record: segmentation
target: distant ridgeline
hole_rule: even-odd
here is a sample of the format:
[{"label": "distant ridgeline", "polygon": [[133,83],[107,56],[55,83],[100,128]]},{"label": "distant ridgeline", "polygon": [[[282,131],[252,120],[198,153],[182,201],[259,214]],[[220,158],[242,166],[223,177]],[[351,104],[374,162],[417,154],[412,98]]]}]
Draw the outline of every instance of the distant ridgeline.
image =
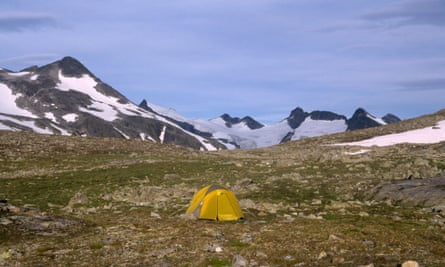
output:
[{"label": "distant ridgeline", "polygon": [[131,102],[122,94],[99,79],[77,60],[71,57],[67,57],[42,67],[33,66],[18,72],[0,69],[0,96],[3,100],[0,109],[0,130],[29,131],[47,134],[73,135],[138,139],[166,144],[174,144],[200,150],[210,150],[265,147],[297,139],[377,126],[400,121],[395,115],[389,114],[379,119],[359,107],[350,119],[328,111],[313,111],[309,113],[300,108],[293,109],[289,116],[276,124],[264,125],[249,116],[238,118],[225,114],[212,120],[195,120],[184,117],[172,109],[160,107],[144,100],[138,105]]}]

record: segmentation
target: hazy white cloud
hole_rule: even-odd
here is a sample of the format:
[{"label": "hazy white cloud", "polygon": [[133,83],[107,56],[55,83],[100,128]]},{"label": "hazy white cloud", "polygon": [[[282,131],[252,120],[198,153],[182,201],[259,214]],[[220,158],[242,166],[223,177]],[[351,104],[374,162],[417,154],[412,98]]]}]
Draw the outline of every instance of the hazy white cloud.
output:
[{"label": "hazy white cloud", "polygon": [[445,78],[434,78],[432,79],[424,79],[420,80],[408,81],[400,82],[399,85],[401,88],[401,90],[412,91],[425,91],[436,90],[445,91]]},{"label": "hazy white cloud", "polygon": [[424,25],[445,26],[445,1],[441,0],[410,0],[408,1],[400,1],[393,7],[383,10],[375,12],[372,12],[362,16],[363,19],[387,26],[396,27],[411,25]]},{"label": "hazy white cloud", "polygon": [[8,58],[0,58],[0,65],[20,65],[24,66],[39,65],[47,64],[48,63],[59,59],[63,56],[61,55],[48,53],[46,54],[38,54],[26,55]]},{"label": "hazy white cloud", "polygon": [[27,30],[33,30],[42,28],[47,27],[55,27],[56,23],[55,19],[51,16],[46,14],[34,13],[12,12],[14,13],[0,13],[0,32],[15,32]]}]

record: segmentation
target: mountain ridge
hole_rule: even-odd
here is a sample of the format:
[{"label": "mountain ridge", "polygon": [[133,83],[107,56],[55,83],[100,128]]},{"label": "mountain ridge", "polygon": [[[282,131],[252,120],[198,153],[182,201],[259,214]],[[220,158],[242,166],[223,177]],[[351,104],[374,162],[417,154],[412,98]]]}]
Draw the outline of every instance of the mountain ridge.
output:
[{"label": "mountain ridge", "polygon": [[15,73],[5,69],[0,69],[0,95],[5,103],[0,109],[0,129],[30,131],[41,133],[124,138],[174,144],[202,150],[211,150],[241,148],[254,148],[275,145],[280,143],[303,138],[382,125],[401,120],[396,116],[389,113],[385,119],[375,117],[362,108],[357,109],[351,118],[328,111],[318,111],[306,112],[300,106],[291,111],[288,117],[277,123],[270,125],[264,125],[249,116],[233,117],[226,113],[217,118],[209,120],[189,119],[179,114],[174,110],[161,107],[144,100],[137,106],[120,92],[102,81],[78,60],[72,57],[65,57],[60,60],[40,67],[32,66]]}]

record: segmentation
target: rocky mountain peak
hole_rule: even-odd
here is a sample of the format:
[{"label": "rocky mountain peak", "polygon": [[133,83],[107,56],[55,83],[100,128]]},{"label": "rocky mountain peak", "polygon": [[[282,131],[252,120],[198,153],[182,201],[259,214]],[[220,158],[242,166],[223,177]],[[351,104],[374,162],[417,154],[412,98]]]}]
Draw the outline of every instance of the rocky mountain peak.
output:
[{"label": "rocky mountain peak", "polygon": [[345,116],[341,115],[328,111],[314,111],[309,114],[309,115],[312,120],[324,120],[328,121],[339,120],[345,120],[346,122],[347,118]]},{"label": "rocky mountain peak", "polygon": [[382,116],[383,121],[389,124],[401,121],[401,119],[395,115],[390,113],[386,114],[383,118]]},{"label": "rocky mountain peak", "polygon": [[367,128],[374,127],[382,125],[374,119],[373,120],[373,116],[364,109],[362,108],[358,108],[354,113],[352,117],[347,121],[348,126],[347,130],[354,130]]},{"label": "rocky mountain peak", "polygon": [[241,119],[238,117],[232,117],[228,114],[226,113],[220,116],[220,118],[224,120],[227,127],[231,128],[233,125],[241,123],[245,123],[250,129],[258,129],[264,127],[264,125],[255,120],[251,117],[250,116],[246,116]]},{"label": "rocky mountain peak", "polygon": [[65,57],[59,61],[52,63],[58,65],[64,75],[74,77],[80,77],[85,74],[87,74],[93,77],[95,76],[81,63],[81,62],[74,58],[69,56]]},{"label": "rocky mountain peak", "polygon": [[251,129],[259,129],[263,127],[264,127],[264,125],[255,120],[251,117],[249,116],[245,116],[241,121],[245,123]]},{"label": "rocky mountain peak", "polygon": [[143,99],[139,105],[139,107],[143,108],[143,109],[151,112],[155,112],[154,111],[150,106],[149,108],[148,103],[146,99]]},{"label": "rocky mountain peak", "polygon": [[289,126],[294,129],[298,128],[301,124],[306,118],[309,114],[310,113],[305,112],[301,107],[298,107],[291,111],[291,112],[287,119]]}]

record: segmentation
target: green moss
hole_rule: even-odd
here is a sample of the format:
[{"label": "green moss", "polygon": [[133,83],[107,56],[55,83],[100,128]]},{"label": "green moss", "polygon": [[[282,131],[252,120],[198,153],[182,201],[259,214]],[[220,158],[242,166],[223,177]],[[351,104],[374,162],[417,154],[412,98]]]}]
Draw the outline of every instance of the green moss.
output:
[{"label": "green moss", "polygon": [[54,250],[54,248],[50,246],[41,246],[43,247],[38,247],[36,250],[37,254],[41,254],[40,255],[52,250]]},{"label": "green moss", "polygon": [[91,243],[89,246],[91,250],[98,250],[103,248],[104,246],[105,245],[101,242],[96,242],[98,243]]},{"label": "green moss", "polygon": [[212,258],[207,261],[207,265],[205,266],[220,267],[227,266],[231,266],[231,261],[230,261],[227,259],[216,258]]},{"label": "green moss", "polygon": [[240,241],[232,240],[234,241],[230,241],[229,244],[231,247],[242,248],[250,246],[248,245],[250,244],[246,243]]}]

